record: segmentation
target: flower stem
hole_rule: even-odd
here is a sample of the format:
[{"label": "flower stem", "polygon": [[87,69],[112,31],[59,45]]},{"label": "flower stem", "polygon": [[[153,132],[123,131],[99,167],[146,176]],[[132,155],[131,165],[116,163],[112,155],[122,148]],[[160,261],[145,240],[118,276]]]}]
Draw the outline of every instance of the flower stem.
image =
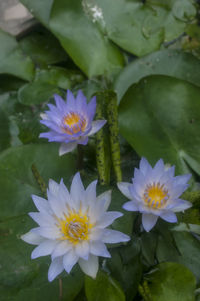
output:
[{"label": "flower stem", "polygon": [[31,169],[34,177],[39,186],[41,191],[44,196],[45,198],[46,196],[46,192],[47,190],[46,185],[38,170],[35,165],[36,164],[32,164]]}]

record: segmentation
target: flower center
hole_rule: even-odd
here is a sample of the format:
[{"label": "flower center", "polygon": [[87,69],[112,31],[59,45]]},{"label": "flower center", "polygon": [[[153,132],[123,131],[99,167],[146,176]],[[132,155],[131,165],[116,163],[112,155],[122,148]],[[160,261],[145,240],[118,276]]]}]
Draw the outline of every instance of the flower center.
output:
[{"label": "flower center", "polygon": [[161,185],[158,181],[158,183],[148,184],[144,192],[144,200],[147,206],[155,209],[159,209],[163,207],[166,203],[169,197],[168,191],[164,186],[164,184]]},{"label": "flower center", "polygon": [[63,131],[70,135],[76,134],[77,133],[81,131],[84,131],[86,126],[86,119],[77,113],[73,112],[71,112],[67,114],[63,119],[62,125]]},{"label": "flower center", "polygon": [[62,236],[61,240],[69,240],[72,244],[76,244],[81,241],[85,240],[89,240],[88,239],[92,226],[89,222],[88,216],[87,215],[83,215],[80,213],[73,213],[73,212],[66,216],[65,220],[59,220],[59,227],[62,234]]}]

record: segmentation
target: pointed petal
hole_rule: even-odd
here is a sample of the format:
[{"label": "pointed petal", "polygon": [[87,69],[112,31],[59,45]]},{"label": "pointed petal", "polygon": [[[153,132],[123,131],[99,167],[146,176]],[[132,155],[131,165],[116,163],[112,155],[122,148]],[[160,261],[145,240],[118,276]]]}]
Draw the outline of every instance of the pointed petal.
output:
[{"label": "pointed petal", "polygon": [[34,203],[36,207],[40,212],[45,212],[43,213],[49,212],[47,213],[51,212],[51,210],[47,200],[41,197],[35,196],[37,195],[32,195],[32,198]]},{"label": "pointed petal", "polygon": [[97,202],[103,200],[105,200],[104,206],[103,210],[106,211],[107,211],[108,208],[110,204],[111,200],[111,195],[112,191],[110,190],[108,191],[107,191],[101,194],[97,197]]},{"label": "pointed petal", "polygon": [[21,236],[21,239],[26,242],[33,245],[39,245],[43,240],[44,242],[44,238],[35,233],[31,232],[27,232],[27,233]]},{"label": "pointed petal", "polygon": [[97,180],[96,180],[92,182],[88,185],[88,186],[86,190],[86,195],[85,199],[90,203],[90,202],[94,202],[96,199],[96,190]]},{"label": "pointed petal", "polygon": [[73,201],[74,201],[77,208],[78,210],[80,205],[80,201],[86,200],[85,199],[85,191],[80,175],[79,171],[78,173],[76,173],[72,181],[70,192],[71,197]]},{"label": "pointed petal", "polygon": [[63,256],[65,254],[72,248],[71,245],[72,244],[70,244],[65,240],[66,241],[62,241],[58,243],[53,251],[51,257],[52,255],[52,260],[56,258],[57,257]]},{"label": "pointed petal", "polygon": [[183,211],[187,209],[192,207],[192,203],[191,203],[188,201],[180,199],[179,198],[176,202],[175,201],[173,205],[170,209],[174,210],[172,211],[174,212],[178,212]]},{"label": "pointed petal", "polygon": [[61,233],[57,227],[55,226],[53,227],[40,227],[34,228],[31,230],[32,232],[37,234],[43,237],[50,239],[56,239],[61,237]]},{"label": "pointed petal", "polygon": [[142,157],[139,165],[140,171],[144,174],[142,175],[146,175],[148,172],[152,170],[152,167],[151,166],[148,162],[144,157]]},{"label": "pointed petal", "polygon": [[75,248],[76,254],[77,256],[82,258],[86,260],[88,260],[89,252],[89,245],[87,241],[85,241],[81,243],[77,243],[76,247]]},{"label": "pointed petal", "polygon": [[34,249],[31,255],[31,259],[34,259],[39,257],[48,255],[52,253],[57,243],[57,241],[55,240],[46,240],[44,241],[38,246]]},{"label": "pointed petal", "polygon": [[127,235],[119,231],[109,229],[105,229],[103,233],[102,240],[105,243],[115,243],[126,242],[130,240],[130,237]]},{"label": "pointed petal", "polygon": [[132,184],[124,182],[121,182],[117,183],[118,188],[122,193],[123,194],[129,199],[132,199],[133,198],[130,192],[129,188]]},{"label": "pointed petal", "polygon": [[134,201],[128,201],[130,202],[126,202],[123,206],[124,209],[128,211],[139,211],[139,207],[137,203]]},{"label": "pointed petal", "polygon": [[75,253],[74,250],[70,250],[68,253],[63,256],[63,264],[64,268],[68,274],[69,272],[70,274],[70,272],[73,267],[77,262],[78,261],[78,257]]},{"label": "pointed petal", "polygon": [[105,257],[110,258],[111,256],[107,249],[107,248],[104,243],[103,243],[100,241],[93,241],[95,242],[91,242],[90,247],[90,251],[93,255]]},{"label": "pointed petal", "polygon": [[61,143],[59,150],[59,156],[61,156],[65,154],[66,153],[72,152],[76,147],[77,146],[77,142],[69,142],[67,143]]},{"label": "pointed petal", "polygon": [[47,226],[51,225],[52,226],[54,225],[56,221],[52,215],[51,217],[51,215],[39,212],[30,212],[29,215],[36,223],[38,223],[39,226]]},{"label": "pointed petal", "polygon": [[158,217],[159,216],[154,215],[150,213],[151,214],[146,213],[143,213],[142,216],[142,223],[145,230],[145,231],[149,232],[155,225],[157,221]]},{"label": "pointed petal", "polygon": [[48,273],[48,278],[49,282],[53,281],[56,277],[58,275],[64,270],[63,264],[63,260],[62,257],[58,257],[60,258],[55,258],[52,262],[49,268]]},{"label": "pointed petal", "polygon": [[97,227],[101,228],[105,228],[113,223],[114,220],[124,215],[120,212],[117,212],[111,211],[109,212],[105,212],[105,213],[102,217],[97,224]]},{"label": "pointed petal", "polygon": [[160,216],[160,217],[166,221],[171,223],[175,223],[177,222],[177,218],[174,212],[172,211],[168,211],[166,210],[162,212]]},{"label": "pointed petal", "polygon": [[88,136],[90,136],[94,134],[100,130],[105,124],[107,121],[105,120],[95,120],[97,121],[93,121],[92,124],[92,128],[90,132],[89,131]]},{"label": "pointed petal", "polygon": [[93,255],[90,255],[88,260],[85,260],[80,258],[78,264],[79,262],[80,267],[85,274],[93,278],[96,278],[96,273],[97,275],[99,265],[98,262],[98,257]]}]

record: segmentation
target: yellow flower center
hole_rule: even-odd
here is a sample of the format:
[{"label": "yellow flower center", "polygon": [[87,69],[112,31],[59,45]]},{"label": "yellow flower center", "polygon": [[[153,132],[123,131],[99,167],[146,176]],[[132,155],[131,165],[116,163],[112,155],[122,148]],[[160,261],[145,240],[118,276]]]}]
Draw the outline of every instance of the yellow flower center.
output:
[{"label": "yellow flower center", "polygon": [[168,191],[164,186],[164,184],[161,185],[158,181],[158,183],[148,184],[144,192],[144,200],[147,206],[155,209],[159,209],[163,207],[166,203],[169,197],[168,192]]},{"label": "yellow flower center", "polygon": [[71,112],[70,113],[66,115],[63,119],[63,131],[70,135],[75,134],[81,131],[84,131],[86,126],[86,119],[78,114],[79,113]]},{"label": "yellow flower center", "polygon": [[70,212],[69,215],[65,216],[65,219],[59,219],[58,222],[59,222],[58,227],[59,227],[62,234],[61,240],[69,240],[72,244],[76,244],[81,241],[86,240],[88,240],[90,232],[91,227],[92,229],[92,224],[89,223],[89,220],[87,215],[82,215],[80,211],[79,213]]}]

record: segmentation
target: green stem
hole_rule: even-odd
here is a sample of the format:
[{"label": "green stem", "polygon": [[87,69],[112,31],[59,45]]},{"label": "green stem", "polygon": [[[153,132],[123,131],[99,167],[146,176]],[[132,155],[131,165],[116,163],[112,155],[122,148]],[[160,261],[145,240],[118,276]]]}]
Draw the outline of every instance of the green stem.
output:
[{"label": "green stem", "polygon": [[36,164],[32,164],[31,169],[34,177],[39,186],[41,191],[44,196],[45,198],[46,196],[46,192],[47,190],[46,185],[38,170],[35,165]]}]

